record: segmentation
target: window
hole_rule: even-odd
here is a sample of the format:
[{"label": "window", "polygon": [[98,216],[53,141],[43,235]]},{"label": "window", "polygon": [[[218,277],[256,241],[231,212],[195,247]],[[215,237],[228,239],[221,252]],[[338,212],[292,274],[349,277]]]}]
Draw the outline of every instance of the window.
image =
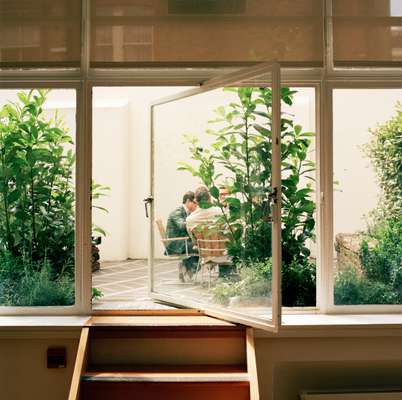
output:
[{"label": "window", "polygon": [[382,304],[401,304],[400,275],[402,264],[402,212],[401,173],[401,142],[402,112],[401,105],[402,89],[335,89],[333,93],[333,145],[334,167],[334,300],[335,305]]},{"label": "window", "polygon": [[[162,86],[173,94],[180,85],[201,87],[220,80],[229,67],[232,72],[240,66],[267,60],[281,60],[282,92],[295,91],[292,105],[282,102],[283,119],[292,119],[294,125],[301,125],[301,133],[317,133],[300,138],[310,142],[288,148],[283,139],[282,156],[288,150],[310,169],[291,191],[308,200],[299,204],[305,219],[297,228],[282,250],[284,257],[294,243],[298,246],[306,262],[302,267],[288,258],[282,268],[283,312],[299,306],[316,306],[315,312],[365,312],[400,309],[398,259],[397,252],[392,267],[380,257],[398,249],[398,222],[374,231],[366,224],[386,193],[397,194],[397,185],[379,180],[377,167],[364,149],[378,127],[396,123],[396,101],[401,99],[401,10],[399,1],[332,0],[328,3],[328,24],[323,23],[326,17],[320,0],[269,1],[257,9],[253,1],[203,2],[199,2],[100,0],[87,1],[41,0],[33,8],[22,1],[0,0],[0,88],[1,106],[8,100],[23,101],[15,95],[20,89],[27,93],[30,88],[52,88],[43,112],[46,116],[58,108],[75,143],[62,146],[61,155],[70,149],[77,157],[69,172],[75,187],[72,208],[75,221],[72,246],[74,252],[71,301],[66,302],[49,290],[52,299],[35,305],[69,305],[66,312],[90,312],[92,296],[99,306],[110,294],[106,281],[94,280],[91,297],[91,264],[96,264],[97,248],[106,261],[106,247],[118,251],[120,245],[132,241],[132,232],[125,225],[118,234],[108,225],[116,216],[138,228],[146,219],[143,201],[150,195],[135,188],[134,179],[147,175],[150,151],[144,157],[139,146],[136,153],[143,162],[140,168],[126,170],[131,184],[126,186],[120,174],[132,155],[127,152],[134,146],[130,141],[132,112],[124,94],[113,111],[104,107],[112,102],[111,92],[103,92],[105,85],[145,92],[152,86],[156,94]],[[44,221],[49,203],[42,209],[37,202],[8,211],[35,217],[35,224],[18,231],[7,230],[7,224],[0,225],[6,232],[0,244],[5,246],[14,232],[18,244],[24,234],[35,236],[31,226],[37,227],[37,214]],[[190,113],[170,121],[169,129],[157,122],[155,133],[161,139],[170,130],[176,136],[186,132],[173,127],[189,119]],[[171,173],[171,179],[191,179],[191,174],[184,178],[185,171],[162,170],[157,162],[156,184],[164,186],[163,173]],[[169,158],[172,162],[186,161],[158,142],[154,160]],[[144,98],[140,114],[133,113],[147,135],[148,100]],[[157,228],[152,224],[156,257],[166,258]],[[13,192],[8,200],[18,202],[15,186],[18,175],[9,172],[10,183],[2,189]],[[160,199],[164,195],[156,191],[154,210],[166,222],[167,214]],[[7,297],[1,304],[19,306],[2,312],[22,312],[28,302],[19,303]],[[282,185],[291,188],[291,164],[287,171],[282,170]],[[136,251],[146,257],[148,240],[144,236],[142,242],[138,241]],[[158,278],[154,281],[168,293],[171,288],[166,281]],[[40,313],[64,312],[60,308],[42,307]],[[2,113],[1,130],[9,129],[6,114]],[[146,278],[141,276],[143,296],[148,296]],[[370,267],[369,276],[363,274],[362,259]],[[118,200],[111,205],[108,201],[117,194],[116,186],[120,186]],[[128,199],[133,199],[133,211],[125,212]],[[119,285],[120,271],[115,271],[113,284]],[[111,162],[117,150],[122,152],[123,158]],[[50,264],[48,246],[46,242],[45,263]],[[286,295],[304,292],[305,296],[292,298]],[[52,172],[43,160],[41,170]],[[121,253],[124,260],[133,256],[130,252]],[[283,204],[283,216],[290,211],[287,204]],[[96,108],[91,109],[91,90]],[[303,224],[310,226],[306,238]],[[81,36],[81,25],[89,27]],[[148,139],[145,135],[140,138],[142,145]],[[329,40],[327,47],[324,42],[324,32]],[[26,244],[18,249],[26,254]],[[59,277],[56,272],[52,277],[55,283]],[[94,180],[91,187],[91,163]],[[106,234],[98,244],[103,229]],[[194,121],[203,115],[195,113]],[[104,125],[97,117],[104,116]],[[362,286],[366,296],[360,296]],[[250,83],[243,86],[258,88]],[[397,198],[388,203],[398,204]],[[91,222],[91,197],[93,218]]]}]

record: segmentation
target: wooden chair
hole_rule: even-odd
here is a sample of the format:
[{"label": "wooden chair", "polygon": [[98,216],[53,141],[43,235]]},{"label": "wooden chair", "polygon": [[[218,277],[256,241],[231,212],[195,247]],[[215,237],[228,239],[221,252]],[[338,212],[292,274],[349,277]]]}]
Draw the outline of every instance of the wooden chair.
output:
[{"label": "wooden chair", "polygon": [[210,287],[212,270],[217,266],[231,266],[232,262],[230,258],[227,254],[227,242],[229,241],[218,229],[205,224],[195,227],[192,233],[195,239],[199,257],[199,266],[196,275],[196,279],[199,272],[201,272],[201,282],[203,284],[205,272],[208,272],[208,287]]},{"label": "wooden chair", "polygon": [[[190,254],[189,251],[189,241],[191,241],[190,237],[186,236],[180,237],[167,238],[166,230],[161,219],[157,219],[156,218],[155,223],[158,229],[159,233],[161,237],[161,241],[165,249],[166,253],[166,255],[171,256],[181,256],[186,257],[195,255],[197,254]],[[185,254],[169,254],[168,248],[168,244],[176,241],[185,241],[185,247],[186,251]]]},{"label": "wooden chair", "polygon": [[[159,232],[161,239],[161,241],[165,249],[165,254],[170,257],[178,258],[182,260],[188,257],[194,256],[198,256],[198,253],[189,253],[189,242],[191,242],[191,238],[187,236],[180,237],[176,237],[168,238],[166,232],[164,225],[161,219],[156,219],[155,224]],[[180,254],[173,253],[169,255],[168,244],[175,241],[185,241],[185,253]],[[179,271],[183,274],[183,276],[187,275],[188,279],[191,280],[191,276],[188,274],[187,269]]]}]

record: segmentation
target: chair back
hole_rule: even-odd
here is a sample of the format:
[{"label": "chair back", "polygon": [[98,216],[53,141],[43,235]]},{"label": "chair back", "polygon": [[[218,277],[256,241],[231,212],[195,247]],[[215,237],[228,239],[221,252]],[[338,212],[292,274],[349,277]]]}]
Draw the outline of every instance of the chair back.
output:
[{"label": "chair back", "polygon": [[227,255],[226,249],[228,240],[219,230],[218,228],[205,225],[196,226],[192,232],[197,242],[198,251],[201,258],[208,258],[223,257]]},{"label": "chair back", "polygon": [[160,219],[156,219],[155,222],[155,224],[158,230],[162,240],[162,244],[163,243],[165,247],[166,245],[166,244],[164,240],[167,236],[166,235],[166,230],[164,226],[163,221]]}]

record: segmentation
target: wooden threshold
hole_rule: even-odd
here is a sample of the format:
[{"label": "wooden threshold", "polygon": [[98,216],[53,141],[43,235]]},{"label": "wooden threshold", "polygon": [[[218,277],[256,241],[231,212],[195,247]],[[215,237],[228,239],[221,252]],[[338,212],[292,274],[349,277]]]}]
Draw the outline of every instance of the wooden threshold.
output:
[{"label": "wooden threshold", "polygon": [[121,310],[115,309],[117,310],[92,310],[91,316],[167,316],[165,315],[172,316],[193,316],[204,315],[204,312],[196,309],[173,309],[163,310],[165,309],[157,310]]},{"label": "wooden threshold", "polygon": [[247,372],[246,365],[242,364],[236,365],[207,364],[201,365],[183,364],[185,365],[169,365],[163,364],[157,365],[153,364],[147,365],[105,364],[98,365],[94,364],[90,364],[84,374],[85,375],[99,373],[132,373],[137,374],[160,373],[173,373],[175,374],[192,372],[197,373],[242,373]]},{"label": "wooden threshold", "polygon": [[134,316],[130,315],[124,316],[93,316],[86,322],[85,326],[90,327],[137,327],[206,327],[236,327],[237,325],[226,321],[202,315],[138,315]]}]

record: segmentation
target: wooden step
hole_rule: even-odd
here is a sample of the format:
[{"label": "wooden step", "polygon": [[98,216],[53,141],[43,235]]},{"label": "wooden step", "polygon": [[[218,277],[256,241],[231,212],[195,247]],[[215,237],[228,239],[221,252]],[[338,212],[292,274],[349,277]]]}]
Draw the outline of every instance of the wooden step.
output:
[{"label": "wooden step", "polygon": [[124,400],[128,399],[199,400],[209,398],[213,400],[259,400],[253,333],[249,328],[208,317],[191,315],[187,316],[101,316],[91,318],[82,331],[68,400]]},{"label": "wooden step", "polygon": [[136,399],[157,400],[203,400],[207,399],[216,400],[250,400],[250,393],[249,382],[243,381],[235,382],[160,382],[100,381],[82,381],[80,393],[80,400],[132,400]]},{"label": "wooden step", "polygon": [[82,376],[81,381],[125,381],[148,382],[235,382],[246,382],[249,380],[246,365],[139,365],[102,365],[100,366],[90,365]]}]

